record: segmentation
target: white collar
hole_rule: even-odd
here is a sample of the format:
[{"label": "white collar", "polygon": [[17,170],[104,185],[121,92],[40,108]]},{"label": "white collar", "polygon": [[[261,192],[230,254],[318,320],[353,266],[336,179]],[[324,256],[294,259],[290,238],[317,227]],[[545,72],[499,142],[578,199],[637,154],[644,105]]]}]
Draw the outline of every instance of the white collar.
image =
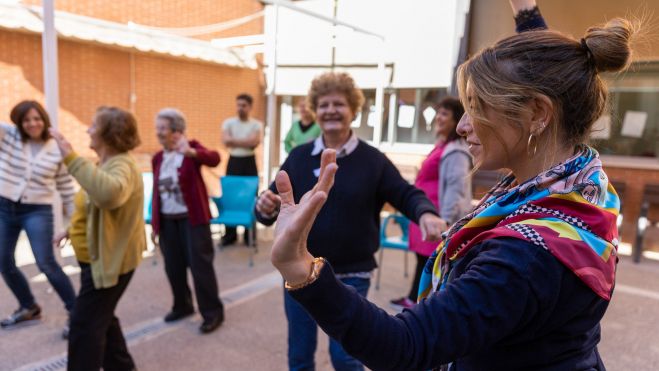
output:
[{"label": "white collar", "polygon": [[[351,135],[347,142],[343,144],[341,148],[337,150],[337,158],[345,157],[351,154],[355,150],[359,143],[359,141],[354,131],[351,130]],[[314,140],[314,146],[311,155],[314,156],[318,155],[326,148],[325,144],[323,140],[323,136],[321,135]]]}]

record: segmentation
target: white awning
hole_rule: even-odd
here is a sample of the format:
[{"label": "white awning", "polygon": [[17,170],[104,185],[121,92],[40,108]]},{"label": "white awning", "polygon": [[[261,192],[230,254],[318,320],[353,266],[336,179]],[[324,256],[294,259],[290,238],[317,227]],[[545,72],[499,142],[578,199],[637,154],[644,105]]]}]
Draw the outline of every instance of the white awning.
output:
[{"label": "white awning", "polygon": [[[183,57],[235,67],[257,69],[257,63],[254,55],[245,53],[239,49],[214,46],[208,41],[174,35],[160,31],[151,30],[69,13],[59,11],[55,13],[55,27],[59,36],[69,39],[87,41],[133,49],[145,52],[152,52],[179,57]],[[37,33],[43,33],[42,7],[21,5],[15,1],[0,0],[0,28],[17,29]]]}]

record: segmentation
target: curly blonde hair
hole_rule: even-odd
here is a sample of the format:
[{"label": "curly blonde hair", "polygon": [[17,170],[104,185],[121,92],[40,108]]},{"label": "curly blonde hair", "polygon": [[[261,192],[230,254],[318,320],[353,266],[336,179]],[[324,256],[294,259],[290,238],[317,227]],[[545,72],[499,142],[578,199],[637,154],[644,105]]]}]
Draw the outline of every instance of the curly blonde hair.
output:
[{"label": "curly blonde hair", "polygon": [[307,97],[307,104],[311,111],[316,112],[319,98],[328,94],[337,93],[344,95],[353,114],[359,113],[364,102],[364,97],[362,91],[356,85],[353,79],[348,73],[342,72],[328,72],[316,77],[312,82]]}]

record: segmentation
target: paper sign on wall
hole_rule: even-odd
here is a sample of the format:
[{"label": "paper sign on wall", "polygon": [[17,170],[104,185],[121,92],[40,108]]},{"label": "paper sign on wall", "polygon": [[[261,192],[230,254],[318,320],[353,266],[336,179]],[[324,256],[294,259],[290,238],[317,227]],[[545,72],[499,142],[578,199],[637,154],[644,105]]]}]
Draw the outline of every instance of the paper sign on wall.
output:
[{"label": "paper sign on wall", "polygon": [[430,130],[434,118],[436,114],[436,110],[429,106],[423,111],[423,115],[426,123],[427,130]]},{"label": "paper sign on wall", "polygon": [[624,118],[621,133],[624,136],[637,138],[641,138],[644,130],[647,118],[647,113],[640,111],[627,111]]},{"label": "paper sign on wall", "polygon": [[401,105],[399,108],[398,120],[397,125],[404,128],[412,128],[414,125],[415,111],[415,107],[412,105]]},{"label": "paper sign on wall", "polygon": [[590,138],[593,139],[601,139],[605,140],[610,138],[611,134],[611,115],[602,115],[599,119],[595,121],[592,128]]}]

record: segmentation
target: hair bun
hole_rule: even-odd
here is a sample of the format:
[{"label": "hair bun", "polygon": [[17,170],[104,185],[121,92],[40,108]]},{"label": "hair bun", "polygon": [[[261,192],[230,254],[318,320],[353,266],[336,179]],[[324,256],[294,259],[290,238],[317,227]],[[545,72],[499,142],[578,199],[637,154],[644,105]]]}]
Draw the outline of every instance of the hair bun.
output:
[{"label": "hair bun", "polygon": [[630,45],[637,28],[632,22],[622,18],[615,18],[608,22],[603,26],[589,28],[584,37],[585,42],[594,60],[594,63],[598,72],[610,71],[614,72],[623,70],[628,66],[631,61],[632,50]]}]

